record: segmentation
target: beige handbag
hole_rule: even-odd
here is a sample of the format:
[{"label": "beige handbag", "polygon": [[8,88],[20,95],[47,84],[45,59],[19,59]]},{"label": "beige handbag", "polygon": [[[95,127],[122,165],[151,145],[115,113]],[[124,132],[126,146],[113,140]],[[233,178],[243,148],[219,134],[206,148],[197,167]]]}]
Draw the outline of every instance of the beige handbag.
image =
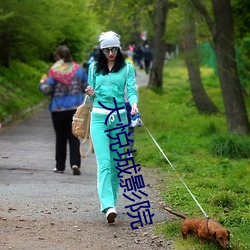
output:
[{"label": "beige handbag", "polygon": [[[80,154],[82,158],[85,158],[90,152],[90,151],[94,152],[93,150],[93,146],[92,141],[90,135],[90,118],[92,107],[92,103],[86,103],[88,96],[86,95],[84,99],[84,101],[77,109],[73,117],[72,126],[72,132],[74,136],[78,138],[81,142],[80,147]],[[89,139],[89,148],[85,154],[83,151],[83,146]]]}]

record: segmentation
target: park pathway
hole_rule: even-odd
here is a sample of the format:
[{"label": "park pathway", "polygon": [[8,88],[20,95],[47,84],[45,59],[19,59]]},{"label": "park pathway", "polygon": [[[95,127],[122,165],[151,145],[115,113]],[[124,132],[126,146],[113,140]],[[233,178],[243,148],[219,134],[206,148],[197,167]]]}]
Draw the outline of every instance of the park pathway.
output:
[{"label": "park pathway", "polygon": [[[48,109],[45,107],[21,121],[0,130],[0,250],[15,249],[50,249],[57,250],[68,249],[72,250],[83,249],[138,249],[172,249],[169,244],[153,234],[153,226],[168,219],[167,214],[160,209],[160,200],[156,186],[159,181],[159,177],[156,170],[142,168],[141,172],[147,186],[145,190],[148,195],[151,206],[151,212],[155,214],[153,218],[154,225],[147,225],[136,230],[130,229],[131,218],[126,214],[124,197],[120,198],[117,208],[118,212],[117,222],[113,226],[107,225],[103,214],[99,210],[99,202],[96,185],[96,162],[94,153],[82,160],[82,176],[73,176],[69,164],[64,174],[55,174],[52,170],[55,164],[54,157],[54,133]],[[147,82],[147,76],[138,70],[137,81],[139,87],[145,86]]]}]

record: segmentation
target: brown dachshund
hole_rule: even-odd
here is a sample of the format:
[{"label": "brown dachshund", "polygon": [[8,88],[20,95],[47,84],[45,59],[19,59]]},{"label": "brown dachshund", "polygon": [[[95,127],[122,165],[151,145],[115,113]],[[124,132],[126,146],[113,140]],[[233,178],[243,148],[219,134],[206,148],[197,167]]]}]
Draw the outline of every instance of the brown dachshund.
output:
[{"label": "brown dachshund", "polygon": [[212,220],[209,218],[187,218],[187,217],[183,215],[173,211],[165,207],[162,208],[164,209],[170,213],[183,219],[183,222],[181,228],[182,233],[182,237],[187,240],[187,235],[190,234],[196,235],[201,241],[207,240],[210,241],[215,241],[219,243],[224,249],[231,249],[229,242],[230,238],[230,233],[227,229],[222,227],[222,226],[219,222]]}]

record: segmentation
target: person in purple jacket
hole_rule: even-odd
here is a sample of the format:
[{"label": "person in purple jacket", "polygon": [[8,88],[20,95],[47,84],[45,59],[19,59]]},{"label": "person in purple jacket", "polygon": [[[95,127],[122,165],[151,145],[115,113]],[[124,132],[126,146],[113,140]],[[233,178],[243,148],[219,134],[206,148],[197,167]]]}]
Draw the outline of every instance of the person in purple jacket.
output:
[{"label": "person in purple jacket", "polygon": [[82,104],[84,97],[85,89],[87,85],[87,75],[83,68],[80,65],[73,61],[70,50],[67,46],[62,45],[57,48],[54,54],[56,61],[49,70],[48,75],[42,78],[39,85],[39,89],[43,94],[51,96],[49,107],[51,113],[52,121],[56,137],[56,150],[55,155],[56,165],[53,171],[57,173],[64,173],[66,166],[67,146],[67,142],[69,142],[70,160],[70,165],[73,171],[73,175],[81,175],[80,169],[81,161],[79,150],[80,141],[72,133],[72,118],[78,106]]}]

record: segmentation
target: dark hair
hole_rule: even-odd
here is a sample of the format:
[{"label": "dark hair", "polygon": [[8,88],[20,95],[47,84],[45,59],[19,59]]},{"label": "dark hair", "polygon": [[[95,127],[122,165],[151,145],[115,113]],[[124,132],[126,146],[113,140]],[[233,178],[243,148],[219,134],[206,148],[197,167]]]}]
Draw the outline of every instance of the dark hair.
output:
[{"label": "dark hair", "polygon": [[[103,53],[101,49],[98,57],[96,65],[96,72],[98,73],[102,73],[104,75],[109,74],[109,71],[107,63],[107,59],[105,55]],[[115,64],[112,70],[113,72],[117,72],[126,65],[125,60],[119,48],[117,54],[117,55],[115,59]]]},{"label": "dark hair", "polygon": [[69,62],[73,61],[73,59],[71,55],[71,53],[68,47],[64,45],[62,45],[58,47],[54,53],[54,57],[56,58],[61,57],[59,58],[64,60],[64,62]]}]

